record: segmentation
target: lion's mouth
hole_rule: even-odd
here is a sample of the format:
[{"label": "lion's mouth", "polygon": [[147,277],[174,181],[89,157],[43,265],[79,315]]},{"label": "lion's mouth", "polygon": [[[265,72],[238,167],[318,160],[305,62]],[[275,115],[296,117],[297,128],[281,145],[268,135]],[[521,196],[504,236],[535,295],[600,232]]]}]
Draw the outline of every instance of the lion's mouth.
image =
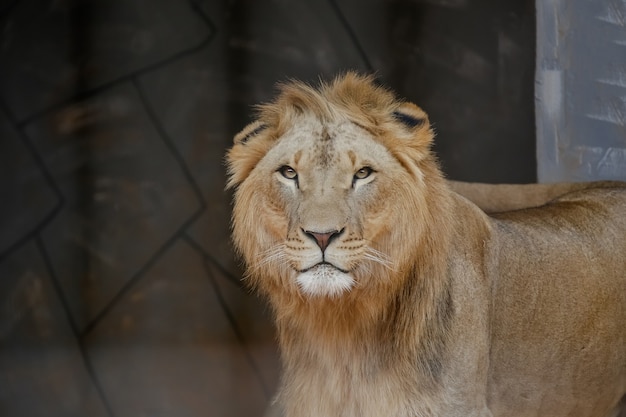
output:
[{"label": "lion's mouth", "polygon": [[314,271],[318,269],[327,269],[336,270],[345,274],[349,274],[349,271],[343,269],[338,267],[335,265],[325,261],[323,261],[312,266],[298,271],[299,273],[303,273],[311,271]]},{"label": "lion's mouth", "polygon": [[303,293],[310,296],[325,296],[336,297],[348,291],[354,286],[355,282],[352,276],[347,272],[327,262],[321,262],[309,268],[300,271],[296,278],[296,282]]}]

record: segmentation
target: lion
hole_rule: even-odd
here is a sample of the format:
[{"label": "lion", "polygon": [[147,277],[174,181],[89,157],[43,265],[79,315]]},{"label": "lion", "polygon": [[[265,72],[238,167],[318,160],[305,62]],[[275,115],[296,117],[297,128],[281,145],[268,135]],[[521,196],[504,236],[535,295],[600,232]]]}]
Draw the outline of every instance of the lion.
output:
[{"label": "lion", "polygon": [[540,187],[539,198],[495,206],[514,210],[488,215],[485,211],[450,188],[460,185],[447,182],[431,149],[434,134],[425,111],[376,84],[371,77],[349,72],[317,87],[296,81],[283,84],[275,101],[259,106],[257,119],[236,136],[227,156],[228,188],[233,188],[232,240],[246,267],[245,283],[269,301],[276,325],[283,369],[275,406],[287,417],[362,417],[485,416],[614,417],[623,412],[626,389],[626,184],[614,182]]}]

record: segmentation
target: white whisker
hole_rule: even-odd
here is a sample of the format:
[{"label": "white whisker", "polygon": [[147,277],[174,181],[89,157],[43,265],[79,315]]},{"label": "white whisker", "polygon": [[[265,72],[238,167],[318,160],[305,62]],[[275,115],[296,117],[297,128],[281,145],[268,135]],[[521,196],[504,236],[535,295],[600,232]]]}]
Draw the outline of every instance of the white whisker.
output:
[{"label": "white whisker", "polygon": [[251,272],[253,273],[257,271],[261,268],[270,264],[277,264],[277,266],[282,266],[287,262],[287,258],[284,249],[284,244],[277,244],[261,252],[256,256],[255,261],[253,265],[251,265]]},{"label": "white whisker", "polygon": [[367,259],[373,261],[379,264],[392,271],[396,271],[395,270],[393,263],[389,256],[378,250],[368,247],[363,255]]}]

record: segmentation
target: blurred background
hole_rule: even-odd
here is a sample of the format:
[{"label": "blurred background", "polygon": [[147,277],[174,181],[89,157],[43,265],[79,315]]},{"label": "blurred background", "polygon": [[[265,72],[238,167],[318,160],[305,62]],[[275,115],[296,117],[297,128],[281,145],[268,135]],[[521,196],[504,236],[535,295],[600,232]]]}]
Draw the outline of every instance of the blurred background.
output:
[{"label": "blurred background", "polygon": [[[375,74],[381,82],[428,111],[437,133],[435,148],[447,177],[458,180],[490,182],[532,182],[549,180],[623,176],[625,170],[626,64],[625,43],[623,1],[553,3],[537,11],[531,0],[0,0],[0,416],[189,417],[210,416],[237,417],[262,415],[278,382],[278,355],[270,318],[264,304],[240,285],[241,270],[229,241],[230,196],[224,190],[225,176],[223,157],[235,133],[251,120],[253,104],[272,99],[276,82],[292,77],[315,83],[350,69]],[[597,52],[599,44],[567,23],[602,26],[610,58],[605,74],[572,70],[573,64],[589,65],[587,54],[572,54],[571,42],[581,42]],[[588,144],[595,128],[603,130],[603,143]],[[606,94],[587,99],[596,82]],[[573,3],[599,9],[578,14]],[[547,39],[538,23],[552,29]]]}]

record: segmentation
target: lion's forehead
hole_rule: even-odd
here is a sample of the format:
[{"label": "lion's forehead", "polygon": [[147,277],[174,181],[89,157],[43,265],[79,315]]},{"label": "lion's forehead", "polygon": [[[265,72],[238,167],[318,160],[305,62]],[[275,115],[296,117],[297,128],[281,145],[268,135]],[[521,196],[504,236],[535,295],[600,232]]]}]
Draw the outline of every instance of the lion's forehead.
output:
[{"label": "lion's forehead", "polygon": [[312,117],[303,117],[301,121],[293,125],[280,139],[279,146],[285,156],[292,156],[299,161],[313,167],[329,169],[341,167],[352,169],[349,165],[362,164],[364,160],[386,158],[389,154],[384,146],[374,138],[372,134],[362,127],[348,120],[343,120],[324,122]]},{"label": "lion's forehead", "polygon": [[293,142],[302,145],[307,145],[313,149],[324,149],[328,144],[339,145],[352,145],[368,136],[367,132],[355,124],[347,120],[323,122],[315,117],[303,117],[291,126],[283,136],[282,142]]}]

